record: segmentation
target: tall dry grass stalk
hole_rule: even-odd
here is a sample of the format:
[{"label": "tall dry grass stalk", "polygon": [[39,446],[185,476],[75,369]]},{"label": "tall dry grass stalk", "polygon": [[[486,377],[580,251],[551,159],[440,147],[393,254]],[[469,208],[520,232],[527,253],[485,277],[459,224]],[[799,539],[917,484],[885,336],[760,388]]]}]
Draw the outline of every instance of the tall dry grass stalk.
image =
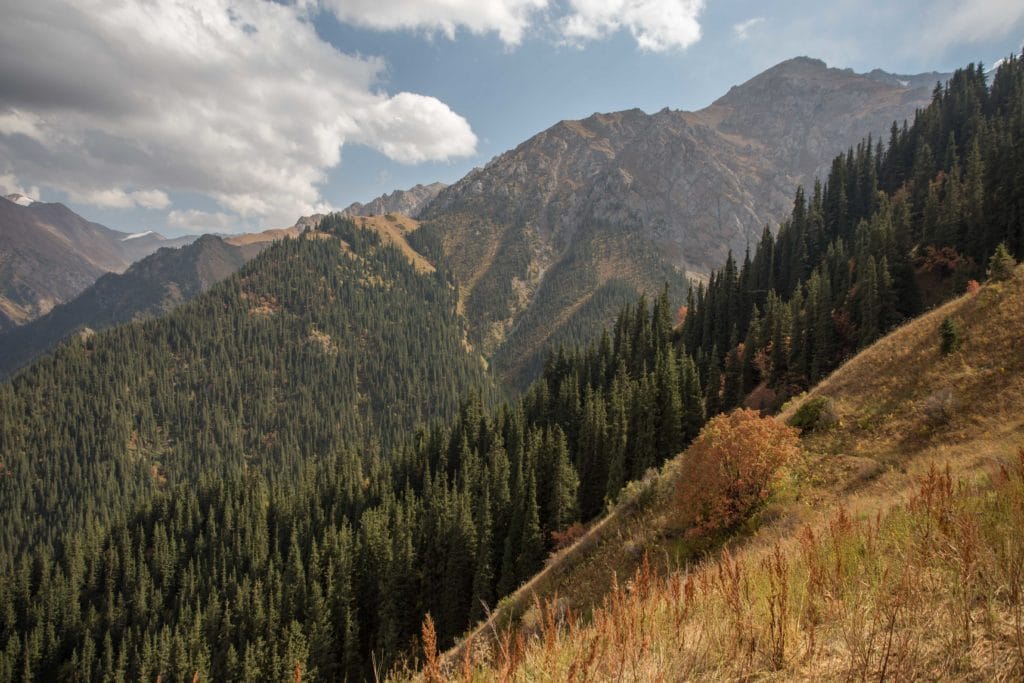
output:
[{"label": "tall dry grass stalk", "polygon": [[[982,485],[955,481],[949,470],[932,469],[921,479],[911,500],[883,515],[857,519],[841,507],[822,528],[803,527],[792,539],[757,552],[724,552],[694,569],[658,576],[646,557],[628,582],[613,578],[604,602],[584,621],[556,597],[534,601],[539,624],[529,634],[521,630],[503,632],[486,657],[465,657],[458,677],[465,681],[586,681],[731,680],[763,677],[883,680],[946,678],[1021,680],[1024,669],[1024,451]],[[441,674],[428,646],[423,679],[435,682]],[[430,644],[428,622],[424,624],[424,646]]]}]

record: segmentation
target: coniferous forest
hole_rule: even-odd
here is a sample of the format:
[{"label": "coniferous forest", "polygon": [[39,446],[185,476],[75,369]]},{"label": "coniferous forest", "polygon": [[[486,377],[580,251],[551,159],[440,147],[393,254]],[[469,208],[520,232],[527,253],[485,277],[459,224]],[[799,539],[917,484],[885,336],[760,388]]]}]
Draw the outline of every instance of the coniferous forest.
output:
[{"label": "coniferous forest", "polygon": [[965,288],[970,280],[984,280],[990,261],[1000,245],[1019,260],[1024,254],[1024,67],[1018,56],[1002,62],[989,83],[981,64],[958,70],[946,85],[936,85],[931,105],[918,112],[913,125],[893,123],[888,145],[868,140],[834,159],[828,178],[815,184],[810,196],[798,189],[791,216],[774,234],[766,227],[757,248],[739,264],[732,258],[703,285],[690,292],[681,343],[697,360],[707,391],[709,413],[734,407],[760,386],[760,402],[771,407],[812,385],[891,328]]},{"label": "coniferous forest", "polygon": [[911,124],[895,125],[887,145],[868,140],[836,158],[828,178],[795,196],[792,216],[739,263],[731,259],[704,284],[693,289],[680,327],[667,289],[626,308],[611,328],[585,347],[551,352],[538,379],[516,400],[506,402],[468,340],[457,305],[458,289],[446,272],[419,274],[398,250],[346,220],[331,218],[315,233],[275,244],[231,278],[167,316],[73,340],[0,387],[0,681],[87,680],[281,680],[300,667],[303,680],[360,680],[388,670],[413,650],[423,614],[433,615],[441,645],[449,644],[498,600],[536,573],[567,527],[599,517],[623,486],[686,447],[709,417],[762,393],[770,405],[811,385],[887,330],[984,275],[1000,243],[1019,258],[1024,250],[1024,63],[1013,57],[1000,65],[989,84],[980,65],[958,71]]}]

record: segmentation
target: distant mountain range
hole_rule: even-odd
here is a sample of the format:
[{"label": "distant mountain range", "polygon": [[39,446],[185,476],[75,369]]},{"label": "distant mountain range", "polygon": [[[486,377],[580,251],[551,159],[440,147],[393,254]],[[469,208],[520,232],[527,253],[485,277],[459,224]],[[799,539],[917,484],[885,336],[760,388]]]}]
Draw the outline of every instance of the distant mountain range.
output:
[{"label": "distant mountain range", "polygon": [[784,62],[736,87],[704,109],[694,112],[663,110],[650,115],[636,109],[558,123],[441,191],[420,213],[426,225],[418,234],[449,261],[459,282],[475,339],[507,379],[520,380],[534,375],[546,350],[558,343],[580,341],[610,321],[616,310],[642,292],[681,282],[684,276],[702,278],[732,250],[739,258],[767,224],[774,224],[789,212],[795,188],[825,174],[834,155],[871,134],[876,140],[930,101],[933,84],[949,76],[936,73],[902,77],[879,71],[863,74],[827,67],[822,61],[801,57]]},{"label": "distant mountain range", "polygon": [[[665,109],[651,115],[636,109],[557,123],[448,187],[440,182],[396,191],[338,212],[347,217],[399,214],[420,218],[424,227],[409,235],[409,244],[425,258],[451,269],[460,287],[460,304],[470,323],[472,344],[490,358],[505,379],[520,386],[536,374],[544,354],[559,343],[571,344],[591,338],[623,305],[669,284],[678,304],[690,278],[701,279],[732,250],[737,256],[788,212],[795,187],[825,175],[833,155],[872,134],[877,139],[930,101],[933,84],[948,77],[944,74],[896,75],[876,70],[866,74],[827,67],[822,61],[802,57],[783,62],[730,91],[697,113]],[[95,282],[104,272],[123,273],[130,264],[162,247],[187,245],[194,237],[167,239],[151,231],[128,234],[89,222],[62,205],[34,202],[23,194],[0,199],[0,331],[21,325],[72,299],[96,282],[96,289],[24,335],[44,347],[80,327],[101,326],[163,311],[203,289],[197,264],[208,258],[224,266],[211,270],[222,277],[239,266],[241,255],[227,256],[231,249],[318,226],[323,215],[303,217],[290,229],[226,238],[222,245],[207,240],[198,250],[164,254],[137,272]],[[0,363],[0,373],[25,361],[24,353],[21,361]]]},{"label": "distant mountain range", "polygon": [[161,314],[194,297],[238,270],[243,264],[262,250],[271,241],[253,242],[237,246],[211,235],[206,235],[181,248],[162,248],[133,264],[123,273],[106,273],[71,301],[58,305],[41,317],[0,335],[0,378],[8,376],[76,331],[84,335],[111,326]]},{"label": "distant mountain range", "polygon": [[62,204],[37,202],[21,194],[13,194],[0,199],[0,331],[17,326],[46,313],[56,305],[70,300],[107,272],[123,272],[130,264],[162,247],[185,245],[196,238],[192,236],[168,239],[152,231],[135,234],[120,232],[83,218]]}]

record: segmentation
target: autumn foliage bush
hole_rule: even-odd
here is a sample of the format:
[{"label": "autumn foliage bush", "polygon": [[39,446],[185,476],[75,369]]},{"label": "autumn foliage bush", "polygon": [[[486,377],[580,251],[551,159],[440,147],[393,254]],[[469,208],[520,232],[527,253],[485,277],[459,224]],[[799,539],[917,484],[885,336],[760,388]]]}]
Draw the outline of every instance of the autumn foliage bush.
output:
[{"label": "autumn foliage bush", "polygon": [[798,430],[770,418],[761,417],[756,410],[741,409],[712,418],[682,457],[674,497],[674,505],[678,524],[691,536],[707,535],[733,528],[750,517],[769,497],[772,484],[780,468],[794,459],[799,452]]}]

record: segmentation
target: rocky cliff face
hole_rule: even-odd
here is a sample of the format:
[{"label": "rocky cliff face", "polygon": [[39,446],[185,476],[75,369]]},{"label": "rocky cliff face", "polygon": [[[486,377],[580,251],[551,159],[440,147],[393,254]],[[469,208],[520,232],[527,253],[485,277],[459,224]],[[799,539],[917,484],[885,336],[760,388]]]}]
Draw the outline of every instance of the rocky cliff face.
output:
[{"label": "rocky cliff face", "polygon": [[[943,76],[899,77],[877,72],[866,75],[830,68],[818,60],[798,58],[783,63],[734,88],[710,106],[697,112],[663,110],[654,114],[631,110],[558,123],[440,192],[422,213],[453,264],[479,344],[492,353],[505,375],[528,373],[545,347],[561,338],[586,336],[586,326],[610,317],[611,311],[590,311],[587,322],[572,319],[611,283],[621,295],[607,298],[606,309],[665,281],[665,267],[699,278],[723,263],[729,250],[740,253],[759,236],[764,224],[774,224],[788,212],[797,184],[809,185],[826,172],[834,155],[870,135],[887,137],[892,122],[907,119],[930,99],[931,86]],[[566,282],[588,282],[554,305],[549,280],[556,273]],[[600,249],[581,249],[581,243],[597,243]]]},{"label": "rocky cliff face", "polygon": [[427,185],[418,184],[408,190],[398,190],[378,197],[365,204],[356,202],[340,212],[341,216],[348,217],[382,215],[389,214],[401,214],[415,218],[425,206],[437,196],[447,186],[442,183],[437,182]]}]

